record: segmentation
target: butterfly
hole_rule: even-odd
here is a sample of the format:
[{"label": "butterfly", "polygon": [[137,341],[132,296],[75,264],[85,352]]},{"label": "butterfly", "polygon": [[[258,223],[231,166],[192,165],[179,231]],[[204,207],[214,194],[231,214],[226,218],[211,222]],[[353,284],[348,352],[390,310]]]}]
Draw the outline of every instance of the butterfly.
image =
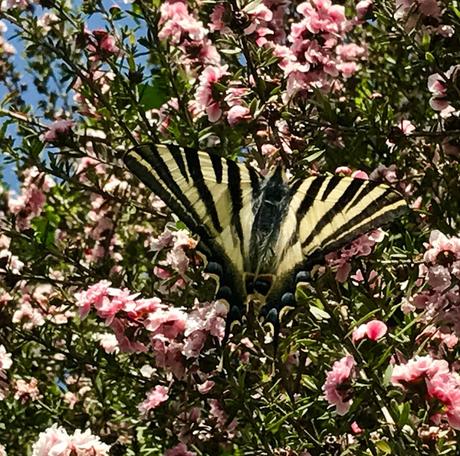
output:
[{"label": "butterfly", "polygon": [[301,179],[288,179],[282,166],[277,166],[265,177],[248,164],[224,158],[212,153],[174,145],[160,145],[151,143],[139,146],[127,152],[124,157],[125,165],[177,215],[200,240],[198,248],[207,258],[207,271],[219,278],[216,299],[225,299],[229,305],[224,341],[228,338],[232,324],[244,316],[247,304],[254,296],[262,302],[261,315],[273,328],[276,344],[280,328],[280,315],[285,309],[295,307],[296,301],[295,292],[297,284],[308,281],[310,269],[323,261],[326,254],[339,249],[363,234],[395,219],[408,208],[402,195],[390,187],[373,181],[339,176],[314,176]]}]

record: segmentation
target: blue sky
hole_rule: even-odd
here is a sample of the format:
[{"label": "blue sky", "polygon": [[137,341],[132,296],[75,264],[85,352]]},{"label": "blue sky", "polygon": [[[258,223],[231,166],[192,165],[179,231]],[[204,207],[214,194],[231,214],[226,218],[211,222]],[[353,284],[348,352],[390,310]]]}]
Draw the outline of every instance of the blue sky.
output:
[{"label": "blue sky", "polygon": [[[37,104],[41,97],[36,90],[33,81],[33,76],[27,69],[27,63],[23,55],[24,47],[22,42],[15,36],[16,32],[15,27],[5,21],[2,21],[7,25],[8,29],[5,35],[7,39],[16,49],[16,53],[13,59],[15,67],[22,75],[21,83],[26,84],[28,89],[24,92],[23,96],[27,103],[32,107],[32,111],[37,115]],[[18,190],[19,187],[14,165],[5,163],[4,158],[1,153],[0,158],[0,163],[2,168],[5,183],[13,190]],[[105,24],[101,15],[93,15],[87,19],[87,27],[90,29],[105,28]],[[34,5],[34,14],[39,17],[46,11],[38,5]],[[3,99],[7,94],[7,90],[5,86],[0,84],[0,99]],[[107,8],[116,4],[114,1],[105,1],[103,5]],[[121,4],[119,7],[126,10],[131,5]],[[15,136],[13,127],[11,127],[7,133]],[[82,3],[76,2],[77,6]],[[126,20],[122,22],[126,25]]]}]

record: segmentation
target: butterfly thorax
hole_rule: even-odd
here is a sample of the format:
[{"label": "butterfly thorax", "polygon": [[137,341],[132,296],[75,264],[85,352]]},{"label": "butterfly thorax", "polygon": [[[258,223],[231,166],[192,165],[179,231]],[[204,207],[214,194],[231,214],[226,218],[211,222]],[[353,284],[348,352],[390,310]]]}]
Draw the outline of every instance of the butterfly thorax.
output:
[{"label": "butterfly thorax", "polygon": [[246,272],[250,272],[256,275],[273,273],[277,259],[275,256],[275,246],[278,239],[281,223],[288,208],[290,197],[289,187],[285,182],[283,178],[283,172],[281,168],[277,168],[273,174],[266,179],[260,190],[260,193],[253,207],[254,221],[252,228],[250,244],[249,261]]}]

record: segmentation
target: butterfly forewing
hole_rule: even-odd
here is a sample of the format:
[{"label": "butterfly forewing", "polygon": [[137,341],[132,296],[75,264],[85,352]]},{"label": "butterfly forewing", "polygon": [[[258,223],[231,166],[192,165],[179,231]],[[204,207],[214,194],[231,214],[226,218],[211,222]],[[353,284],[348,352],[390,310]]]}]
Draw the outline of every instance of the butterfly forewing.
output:
[{"label": "butterfly forewing", "polygon": [[[292,196],[288,213],[281,227],[281,234],[278,240],[277,248],[280,253],[276,277],[285,281],[285,276],[305,267],[311,267],[313,259],[322,259],[326,253],[339,249],[359,236],[392,220],[407,209],[406,203],[401,195],[386,185],[366,180],[334,176],[329,177],[319,176],[291,183]],[[280,287],[275,283],[275,289]]]}]

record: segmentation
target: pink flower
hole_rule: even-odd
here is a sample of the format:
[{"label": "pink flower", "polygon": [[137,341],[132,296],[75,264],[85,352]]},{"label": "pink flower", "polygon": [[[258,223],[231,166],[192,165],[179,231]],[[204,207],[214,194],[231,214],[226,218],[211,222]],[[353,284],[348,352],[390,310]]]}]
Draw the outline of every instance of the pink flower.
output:
[{"label": "pink flower", "polygon": [[342,416],[346,414],[352,405],[351,390],[350,392],[351,382],[355,376],[354,370],[356,363],[352,355],[348,355],[333,364],[331,371],[327,373],[326,381],[323,387],[326,399],[330,405],[334,405],[338,414]]},{"label": "pink flower", "polygon": [[81,430],[77,429],[71,438],[70,452],[71,456],[73,454],[85,456],[109,456],[110,446],[106,444],[101,442],[100,437],[92,435],[91,431],[87,430],[82,433]]},{"label": "pink flower", "polygon": [[2,345],[0,345],[0,372],[6,370],[10,368],[12,364],[11,354],[7,353],[5,347]]},{"label": "pink flower", "polygon": [[226,66],[207,66],[199,77],[199,85],[196,92],[196,100],[201,109],[205,111],[210,122],[216,122],[221,117],[222,111],[220,107],[220,99],[216,99],[216,95],[214,93],[214,85],[220,81],[224,76],[228,74],[227,70],[229,66],[225,65]]},{"label": "pink flower", "polygon": [[20,305],[20,308],[14,312],[12,319],[12,323],[20,323],[23,328],[27,330],[31,330],[35,327],[45,325],[45,320],[43,314],[40,310],[32,306],[29,301],[31,296],[25,295]]},{"label": "pink flower", "polygon": [[14,384],[14,388],[15,392],[14,397],[16,400],[20,400],[23,404],[30,400],[34,401],[41,397],[38,387],[38,380],[32,376],[29,382],[25,380],[21,379],[16,380]]},{"label": "pink flower", "polygon": [[206,394],[215,386],[215,382],[211,380],[206,380],[205,382],[197,386],[198,391],[202,394]]},{"label": "pink flower", "polygon": [[42,139],[44,142],[53,143],[57,143],[68,138],[72,131],[73,124],[75,123],[71,120],[58,120],[49,126],[47,131],[43,134]]},{"label": "pink flower", "polygon": [[448,117],[456,110],[449,103],[447,96],[447,94],[449,83],[455,84],[460,67],[460,65],[453,65],[443,74],[436,73],[429,76],[428,81],[428,88],[432,95],[430,102],[430,106],[435,110],[440,112],[441,117]]},{"label": "pink flower", "polygon": [[71,437],[65,429],[55,424],[40,434],[38,441],[33,445],[32,452],[32,456],[69,456],[73,455],[86,456],[109,456],[110,446],[101,442],[99,437],[93,436],[89,430],[82,433],[78,428]]},{"label": "pink flower", "polygon": [[40,434],[38,441],[33,445],[32,452],[32,456],[69,456],[70,452],[69,447],[71,443],[71,438],[63,427],[59,427],[55,424]]},{"label": "pink flower", "polygon": [[244,120],[248,120],[252,117],[251,116],[249,108],[242,106],[238,105],[234,105],[236,106],[231,107],[229,111],[227,113],[227,118],[229,123],[232,127],[241,122]]},{"label": "pink flower", "polygon": [[397,20],[398,19],[404,18],[409,15],[415,15],[417,12],[425,16],[434,18],[439,19],[441,15],[441,10],[436,0],[396,0],[395,6],[396,8],[396,12],[394,16]]},{"label": "pink flower", "polygon": [[182,333],[183,333],[186,327],[187,315],[181,310],[174,308],[164,310],[160,309],[151,313],[144,323],[145,327],[154,334],[160,334],[169,339],[173,339]]},{"label": "pink flower", "polygon": [[188,451],[186,446],[184,443],[180,443],[176,446],[168,450],[167,449],[163,456],[196,456],[195,452]]},{"label": "pink flower", "polygon": [[373,341],[375,341],[379,339],[385,335],[387,331],[387,326],[384,322],[377,320],[373,320],[369,322],[361,325],[352,332],[352,338],[353,344],[364,338],[367,338]]},{"label": "pink flower", "polygon": [[108,295],[108,291],[111,284],[108,280],[103,280],[88,288],[88,290],[76,293],[75,296],[78,305],[80,309],[80,316],[83,318],[88,314],[92,306],[96,305],[101,306],[102,302]]},{"label": "pink flower", "polygon": [[390,381],[393,385],[406,387],[413,383],[418,383],[426,379],[430,379],[437,375],[447,373],[449,372],[449,366],[447,361],[443,360],[434,360],[431,356],[427,355],[422,357],[417,356],[409,361],[405,364],[394,366]]},{"label": "pink flower", "polygon": [[351,428],[354,435],[363,433],[363,429],[360,427],[356,421],[355,421],[351,424]]},{"label": "pink flower", "polygon": [[356,8],[356,12],[359,19],[360,19],[364,18],[367,13],[372,6],[373,4],[373,0],[361,0],[357,3]]},{"label": "pink flower", "polygon": [[114,354],[119,353],[120,349],[116,336],[113,334],[106,333],[104,334],[97,334],[95,338],[95,339],[99,341],[100,345],[104,350],[106,353],[110,354]]},{"label": "pink flower", "polygon": [[439,262],[443,262],[443,259],[451,257],[452,260],[460,260],[460,237],[448,237],[438,230],[433,230],[430,235],[429,243],[424,245],[427,249],[423,258],[426,263],[436,264]]},{"label": "pink flower", "polygon": [[116,38],[105,30],[100,29],[96,29],[89,33],[90,44],[88,46],[88,51],[93,54],[93,57],[97,60],[111,55],[118,56],[121,52],[120,48],[116,44]]},{"label": "pink flower", "polygon": [[429,396],[440,401],[443,405],[441,412],[442,416],[446,418],[450,426],[457,430],[460,430],[460,376],[455,373],[444,373],[433,376],[435,377],[426,380],[427,386],[427,391]]},{"label": "pink flower", "polygon": [[142,416],[143,415],[147,415],[149,411],[156,408],[161,404],[166,401],[169,397],[168,392],[168,388],[160,385],[157,385],[147,393],[146,398],[143,402],[138,405],[138,408]]}]

